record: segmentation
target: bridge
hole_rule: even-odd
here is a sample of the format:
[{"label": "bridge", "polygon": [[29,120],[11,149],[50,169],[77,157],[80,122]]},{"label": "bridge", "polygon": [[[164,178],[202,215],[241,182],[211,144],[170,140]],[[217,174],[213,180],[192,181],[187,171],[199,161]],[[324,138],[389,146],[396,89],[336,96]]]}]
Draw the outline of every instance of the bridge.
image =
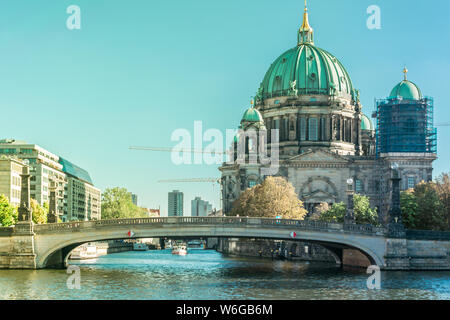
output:
[{"label": "bridge", "polygon": [[[389,237],[388,229],[365,225],[330,223],[317,221],[234,217],[162,217],[158,218],[142,218],[73,222],[36,225],[31,222],[19,222],[14,227],[0,228],[0,268],[19,269],[65,268],[71,251],[82,243],[117,239],[158,238],[251,238],[298,241],[320,244],[329,250],[337,259],[342,261],[343,252],[349,249],[358,251],[368,258],[370,263],[386,270],[431,269],[450,269],[450,240],[433,240],[398,238]],[[414,259],[419,261],[414,265]]]}]

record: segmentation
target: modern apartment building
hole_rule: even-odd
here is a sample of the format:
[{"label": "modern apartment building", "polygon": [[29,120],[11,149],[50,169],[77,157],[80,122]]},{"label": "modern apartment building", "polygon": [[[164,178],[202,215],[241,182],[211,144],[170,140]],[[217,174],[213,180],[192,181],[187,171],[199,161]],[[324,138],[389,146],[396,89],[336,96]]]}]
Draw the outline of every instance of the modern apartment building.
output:
[{"label": "modern apartment building", "polygon": [[21,176],[23,168],[26,164],[22,161],[18,159],[9,158],[9,157],[0,156],[0,195],[5,195],[13,206],[20,206],[21,186]]},{"label": "modern apartment building", "polygon": [[212,204],[211,204],[207,201],[203,200],[199,197],[197,197],[193,200],[191,200],[191,216],[196,217],[205,217],[209,215],[212,211]]},{"label": "modern apartment building", "polygon": [[168,216],[176,216],[180,217],[183,216],[183,212],[184,194],[177,190],[168,193]]},{"label": "modern apartment building", "polygon": [[87,171],[37,145],[11,139],[0,140],[0,155],[25,160],[29,163],[31,176],[30,181],[30,196],[42,205],[46,202],[49,202],[49,189],[50,181],[54,181],[57,186],[56,198],[57,206],[57,214],[63,221],[96,220],[101,219],[101,191],[97,188],[95,188]]}]

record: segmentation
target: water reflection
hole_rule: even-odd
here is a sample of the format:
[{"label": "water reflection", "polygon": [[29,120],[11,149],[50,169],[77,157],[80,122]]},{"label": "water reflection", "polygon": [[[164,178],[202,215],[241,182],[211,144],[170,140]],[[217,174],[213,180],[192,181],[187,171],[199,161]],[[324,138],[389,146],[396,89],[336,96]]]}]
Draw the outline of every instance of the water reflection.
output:
[{"label": "water reflection", "polygon": [[66,285],[68,276],[64,270],[40,270],[36,271],[0,270],[0,299],[207,299],[381,299],[450,299],[450,272],[382,272],[382,290],[372,291],[366,288],[367,273],[360,269],[341,269],[333,265],[302,262],[273,261],[256,258],[230,258],[213,251],[199,250],[191,250],[187,256],[174,256],[168,251],[128,252],[104,256],[94,260],[71,262],[81,267],[81,290],[69,290]]}]

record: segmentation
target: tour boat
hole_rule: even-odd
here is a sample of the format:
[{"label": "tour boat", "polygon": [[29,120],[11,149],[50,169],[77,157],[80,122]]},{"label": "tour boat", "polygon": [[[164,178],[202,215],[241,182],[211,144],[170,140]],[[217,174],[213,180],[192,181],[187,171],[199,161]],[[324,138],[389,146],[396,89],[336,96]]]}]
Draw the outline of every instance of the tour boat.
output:
[{"label": "tour boat", "polygon": [[97,247],[94,245],[83,245],[73,250],[70,256],[71,261],[72,260],[76,260],[95,259],[99,257],[99,256],[97,252]]},{"label": "tour boat", "polygon": [[133,243],[133,250],[136,251],[147,251],[149,250],[147,244],[143,243]]},{"label": "tour boat", "polygon": [[186,255],[187,253],[187,246],[183,244],[176,244],[178,245],[174,245],[172,249],[172,254],[179,255]]}]

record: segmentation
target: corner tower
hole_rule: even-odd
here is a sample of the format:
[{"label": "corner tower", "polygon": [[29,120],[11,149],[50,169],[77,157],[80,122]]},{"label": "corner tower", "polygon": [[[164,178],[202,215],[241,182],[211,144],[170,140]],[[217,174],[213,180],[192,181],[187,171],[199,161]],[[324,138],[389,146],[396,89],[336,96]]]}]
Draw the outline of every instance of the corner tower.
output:
[{"label": "corner tower", "polygon": [[429,97],[424,97],[419,87],[414,83],[407,79],[407,74],[408,70],[404,67],[404,80],[397,84],[392,90],[389,97],[385,99],[378,100],[376,105],[377,109],[377,156],[382,156],[391,153],[414,153],[437,154],[437,149],[436,143],[437,137],[437,132],[433,125],[433,99]]}]

